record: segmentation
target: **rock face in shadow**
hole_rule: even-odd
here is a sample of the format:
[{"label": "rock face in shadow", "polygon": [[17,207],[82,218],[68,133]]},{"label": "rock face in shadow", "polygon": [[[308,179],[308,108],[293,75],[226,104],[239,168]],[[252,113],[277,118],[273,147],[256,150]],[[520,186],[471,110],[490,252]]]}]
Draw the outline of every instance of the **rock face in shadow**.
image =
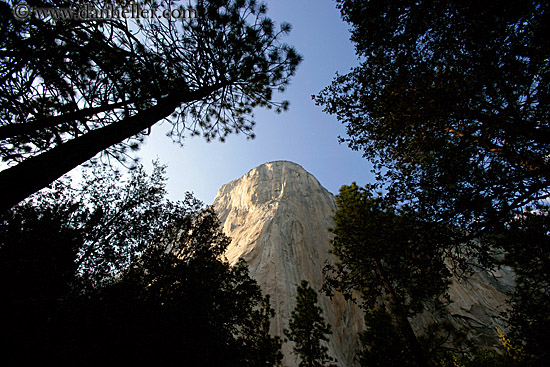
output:
[{"label": "rock face in shadow", "polygon": [[[248,262],[251,275],[259,283],[264,293],[271,294],[271,303],[277,314],[272,323],[272,333],[284,337],[283,329],[287,328],[291,312],[295,306],[296,288],[304,278],[319,293],[319,305],[323,310],[325,320],[331,324],[333,332],[328,346],[330,355],[337,359],[338,366],[352,366],[355,352],[359,346],[357,335],[364,327],[362,312],[357,306],[338,295],[329,300],[320,290],[323,283],[322,269],[326,261],[336,260],[329,254],[331,234],[329,230],[334,224],[332,218],[336,209],[335,198],[310,174],[297,164],[285,161],[277,161],[264,164],[253,169],[240,178],[221,186],[212,205],[218,214],[224,233],[233,239],[226,253],[228,259],[233,265],[241,256]],[[469,337],[473,340],[490,344],[496,340],[493,336],[495,326],[503,327],[503,321],[499,316],[505,300],[504,289],[513,282],[510,273],[498,273],[496,278],[482,273],[465,282],[455,282],[449,293],[455,302],[447,308],[448,319],[459,325],[475,325],[480,327],[481,332],[473,331]],[[283,347],[284,365],[294,367],[298,365],[298,360],[292,353],[292,343],[285,343]],[[413,320],[415,329],[419,330],[432,320],[428,312]]]},{"label": "rock face in shadow", "polygon": [[[452,283],[448,291],[452,303],[445,310],[445,319],[452,322],[456,327],[465,331],[468,340],[478,346],[487,347],[501,346],[496,328],[507,331],[508,327],[505,317],[501,314],[507,311],[508,294],[512,292],[515,286],[515,276],[511,268],[505,267],[491,272],[479,271],[464,279],[452,278]],[[419,329],[433,321],[433,317],[427,311],[423,315],[419,315],[414,322]]]}]

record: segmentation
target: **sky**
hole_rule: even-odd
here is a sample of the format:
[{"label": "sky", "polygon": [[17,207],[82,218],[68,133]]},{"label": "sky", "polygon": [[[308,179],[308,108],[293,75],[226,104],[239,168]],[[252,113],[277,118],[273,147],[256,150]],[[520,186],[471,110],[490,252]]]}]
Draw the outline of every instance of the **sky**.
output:
[{"label": "sky", "polygon": [[182,200],[188,190],[206,204],[211,204],[218,189],[224,184],[239,178],[252,169],[266,162],[284,160],[295,162],[314,175],[327,190],[336,195],[342,185],[356,182],[361,186],[373,181],[370,164],[359,153],[351,150],[344,144],[339,144],[338,136],[345,136],[345,127],[332,116],[322,112],[322,107],[316,106],[310,95],[319,93],[324,87],[329,85],[336,73],[344,74],[359,63],[349,38],[349,25],[343,22],[334,0],[267,0],[268,16],[278,25],[285,21],[292,25],[292,31],[282,41],[293,46],[304,58],[285,93],[275,95],[275,100],[290,100],[290,109],[280,114],[264,109],[255,109],[256,123],[254,131],[256,138],[251,141],[241,134],[228,136],[225,142],[214,141],[209,143],[200,137],[186,137],[183,148],[164,135],[170,128],[169,123],[157,124],[143,146],[139,155],[146,168],[150,170],[151,161],[158,158],[160,162],[167,165],[167,182],[168,197],[172,200]]}]

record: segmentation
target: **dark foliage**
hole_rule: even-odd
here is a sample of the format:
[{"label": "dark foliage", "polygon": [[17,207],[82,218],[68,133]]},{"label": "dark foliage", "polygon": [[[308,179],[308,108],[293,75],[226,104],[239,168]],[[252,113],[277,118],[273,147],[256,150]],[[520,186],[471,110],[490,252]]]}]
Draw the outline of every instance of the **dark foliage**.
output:
[{"label": "dark foliage", "polygon": [[503,263],[512,267],[517,275],[516,282],[516,288],[512,296],[511,309],[509,316],[512,327],[512,339],[524,343],[525,354],[534,358],[534,363],[541,366],[550,364],[550,240],[550,209],[546,207],[540,207],[535,210],[524,212],[513,220],[503,236],[498,238],[507,252]]},{"label": "dark foliage", "polygon": [[423,309],[424,303],[445,293],[448,283],[449,272],[443,262],[444,253],[441,244],[445,239],[446,230],[433,224],[424,222],[415,217],[413,212],[405,208],[397,208],[385,197],[375,196],[367,189],[358,187],[355,183],[349,186],[342,186],[337,197],[337,210],[334,217],[335,226],[331,231],[335,234],[332,251],[338,258],[337,264],[326,268],[327,286],[350,295],[355,291],[359,291],[367,309],[374,308],[380,300],[381,295],[389,296],[387,286],[391,286],[397,302],[403,305],[405,314],[409,316]]},{"label": "dark foliage", "polygon": [[247,265],[242,261],[232,267],[221,257],[230,240],[219,232],[216,216],[211,210],[204,210],[177,221],[158,243],[151,247],[115,282],[92,295],[88,294],[67,304],[59,316],[60,336],[63,345],[63,335],[71,335],[72,339],[66,345],[68,355],[80,361],[100,361],[106,358],[114,358],[122,363],[147,363],[167,365],[210,366],[273,366],[280,361],[280,340],[265,334],[265,322],[269,323],[272,309],[262,296],[257,283],[249,277]]},{"label": "dark foliage", "polygon": [[139,168],[124,182],[111,170],[98,170],[84,181],[82,192],[58,181],[56,189],[42,191],[30,200],[9,210],[1,217],[0,250],[2,308],[1,319],[4,332],[11,337],[2,345],[2,361],[6,363],[39,363],[52,362],[83,365],[146,364],[205,366],[275,366],[281,362],[281,339],[269,335],[269,324],[274,312],[254,280],[249,277],[247,265],[242,261],[231,267],[222,256],[230,240],[221,233],[215,213],[190,196],[182,203],[171,203],[165,199],[163,167],[156,165],[150,178]]},{"label": "dark foliage", "polygon": [[378,309],[365,313],[365,322],[366,330],[360,333],[361,344],[365,348],[357,353],[357,360],[361,366],[378,367],[391,367],[410,366],[412,362],[409,349],[395,326],[391,316],[383,309]]},{"label": "dark foliage", "polygon": [[[78,245],[82,243],[82,234],[65,222],[67,207],[62,204],[45,208],[39,208],[27,203],[0,217],[0,292],[1,296],[0,321],[5,338],[0,348],[2,355],[1,359],[5,361],[17,362],[18,353],[26,353],[49,338],[47,331],[48,320],[55,312],[61,299],[68,293],[76,271],[75,259],[78,249]],[[35,353],[40,353],[43,348],[39,348]]]},{"label": "dark foliage", "polygon": [[[83,284],[95,287],[109,281],[124,268],[168,227],[170,223],[200,208],[202,204],[188,193],[184,202],[171,202],[165,199],[165,167],[155,162],[153,170],[149,176],[140,165],[126,177],[108,168],[99,166],[82,172],[83,179],[80,185],[72,185],[69,179],[59,180],[51,187],[37,193],[20,205],[6,211],[2,217],[2,248],[14,254],[21,251],[33,241],[25,239],[32,233],[39,233],[35,237],[41,241],[41,251],[55,253],[59,236],[65,236],[65,233],[72,233],[71,247],[61,249],[66,252],[57,256],[61,259],[71,258],[79,280]],[[55,222],[58,227],[46,227]],[[53,247],[48,250],[48,243]]]},{"label": "dark foliage", "polygon": [[347,135],[340,139],[374,163],[378,189],[386,189],[389,198],[412,207],[421,219],[456,229],[443,244],[461,265],[468,266],[470,262],[487,268],[495,265],[498,252],[503,249],[507,252],[506,261],[518,274],[518,287],[512,301],[513,339],[523,342],[533,357],[546,359],[548,288],[548,256],[547,221],[546,208],[526,213],[528,206],[546,206],[550,191],[549,139],[550,73],[550,43],[545,35],[549,33],[550,9],[546,1],[496,1],[470,2],[401,0],[388,2],[375,1],[337,0],[343,19],[351,25],[351,38],[362,63],[346,75],[338,75],[330,85],[314,98],[329,113],[334,114],[347,127]]}]

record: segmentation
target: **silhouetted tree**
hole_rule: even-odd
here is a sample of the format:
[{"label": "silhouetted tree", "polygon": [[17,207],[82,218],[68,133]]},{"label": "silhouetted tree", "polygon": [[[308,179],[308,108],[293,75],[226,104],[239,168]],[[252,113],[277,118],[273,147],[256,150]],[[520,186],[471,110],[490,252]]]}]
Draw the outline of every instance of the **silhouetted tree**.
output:
[{"label": "silhouetted tree", "polygon": [[154,245],[150,247],[111,285],[101,288],[94,294],[89,294],[67,305],[60,317],[60,325],[73,336],[73,342],[67,344],[67,354],[80,361],[100,361],[107,357],[122,363],[159,363],[165,365],[240,366],[244,365],[257,366],[275,365],[280,359],[280,340],[265,334],[272,313],[269,304],[262,295],[259,286],[249,275],[246,263],[242,260],[232,266],[222,257],[230,240],[221,233],[216,215],[210,207],[189,214],[175,222]]},{"label": "silhouetted tree", "polygon": [[411,352],[401,336],[399,331],[396,327],[392,317],[384,308],[365,312],[365,322],[366,330],[361,332],[359,335],[363,349],[357,352],[357,360],[361,366],[380,367],[393,367],[408,366],[411,362]]},{"label": "silhouetted tree", "polygon": [[240,341],[247,350],[244,352],[243,365],[250,366],[277,366],[281,365],[283,356],[281,350],[283,342],[279,336],[271,336],[270,331],[271,320],[275,315],[275,311],[270,304],[270,296],[266,294],[261,303],[261,308],[250,317],[249,322],[245,322],[240,329]]},{"label": "silhouetted tree", "polygon": [[75,295],[84,294],[108,284],[169,226],[170,222],[200,208],[202,204],[188,194],[184,202],[173,203],[165,199],[165,167],[155,163],[152,174],[148,176],[140,166],[125,178],[109,168],[100,167],[84,172],[81,186],[74,185],[67,179],[56,181],[52,187],[42,190],[20,204],[0,214],[0,291],[3,296],[1,319],[5,329],[11,336],[4,345],[11,355],[16,356],[15,350],[35,349],[37,357],[51,338],[48,334],[49,326],[61,306]]},{"label": "silhouetted tree", "polygon": [[[82,281],[92,285],[107,281],[129,265],[131,260],[156,239],[161,232],[169,226],[171,222],[188,213],[201,207],[201,203],[188,194],[183,202],[172,202],[165,199],[166,191],[165,167],[154,161],[152,173],[148,175],[141,165],[125,176],[106,167],[99,166],[82,171],[82,182],[78,185],[72,184],[69,179],[59,180],[50,188],[42,190],[24,202],[21,206],[17,206],[5,213],[3,226],[21,232],[5,232],[12,237],[4,240],[17,251],[15,243],[29,231],[34,231],[36,226],[30,228],[18,226],[17,222],[27,223],[32,219],[26,218],[32,210],[39,218],[57,218],[61,226],[69,229],[78,234],[79,241],[73,241],[76,258],[75,265]],[[58,231],[52,231],[54,237]],[[50,240],[53,246],[56,241]]]},{"label": "silhouetted tree", "polygon": [[[535,217],[525,213],[529,206],[545,206],[550,193],[550,170],[549,159],[550,44],[546,35],[549,30],[549,4],[544,1],[487,1],[483,2],[421,1],[402,0],[389,2],[337,0],[343,19],[351,25],[351,37],[362,63],[346,75],[340,75],[314,99],[329,113],[334,114],[346,127],[348,135],[339,139],[374,163],[379,189],[384,188],[396,202],[414,207],[417,214],[428,222],[441,223],[456,230],[446,243],[450,254],[459,258],[465,266],[469,262],[492,267],[497,263],[494,250],[506,249],[508,261],[518,272],[518,290],[513,300],[515,330],[528,332],[521,337],[529,339],[532,347],[547,339],[536,325],[547,325],[545,306],[547,291],[542,291],[547,281],[539,282],[548,262],[542,250],[547,242],[544,234],[546,215]],[[540,355],[548,348],[537,348]]]},{"label": "silhouetted tree", "polygon": [[124,269],[174,221],[200,208],[203,204],[187,192],[183,202],[173,202],[166,199],[166,167],[154,161],[152,171],[149,176],[141,165],[125,177],[107,167],[100,166],[83,172],[83,181],[77,191],[81,207],[86,208],[86,218],[79,219],[80,223],[74,223],[84,233],[85,241],[80,249],[77,260],[80,275],[90,285],[108,281],[116,274]]},{"label": "silhouetted tree", "polygon": [[0,349],[1,353],[0,360],[7,364],[16,363],[20,353],[42,353],[42,342],[50,337],[47,332],[48,321],[59,307],[59,300],[64,298],[70,291],[71,284],[74,280],[77,268],[75,260],[80,245],[83,241],[82,233],[66,222],[67,212],[72,210],[71,203],[62,202],[39,208],[27,202],[0,216],[0,321],[4,338]]},{"label": "silhouetted tree", "polygon": [[[252,137],[253,117],[252,112],[255,107],[273,107],[279,111],[287,108],[288,102],[273,103],[273,91],[283,91],[301,59],[292,47],[280,43],[281,36],[290,30],[289,24],[282,24],[280,30],[276,30],[273,22],[265,16],[267,7],[253,0],[198,0],[196,4],[197,18],[192,20],[151,17],[137,20],[114,18],[101,21],[67,21],[35,17],[22,21],[15,18],[11,8],[16,2],[1,2],[0,51],[0,155],[11,167],[0,172],[0,210],[5,210],[101,152],[106,159],[124,160],[128,150],[136,150],[153,125],[165,118],[173,124],[172,135],[180,141],[187,130],[192,135],[202,135],[208,140],[218,137],[222,140],[229,134],[242,132]],[[40,0],[29,3],[33,7],[77,7],[82,2]],[[148,1],[133,1],[134,5],[169,9],[175,2],[162,0],[153,4]],[[102,7],[106,5],[87,3],[90,7]]]},{"label": "silhouetted tree", "polygon": [[291,341],[295,343],[294,352],[301,358],[300,367],[322,367],[335,360],[328,355],[328,348],[322,342],[328,342],[328,337],[331,333],[331,327],[325,321],[322,315],[322,310],[317,304],[317,294],[314,289],[310,287],[308,282],[303,280],[297,288],[296,307],[292,312],[288,330],[285,330],[285,334]]}]

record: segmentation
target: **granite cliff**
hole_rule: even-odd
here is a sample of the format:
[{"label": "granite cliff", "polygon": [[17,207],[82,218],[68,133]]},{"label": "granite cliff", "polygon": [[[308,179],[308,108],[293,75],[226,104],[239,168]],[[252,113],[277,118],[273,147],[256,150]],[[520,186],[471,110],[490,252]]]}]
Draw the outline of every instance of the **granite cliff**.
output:
[{"label": "granite cliff", "polygon": [[[335,261],[329,253],[331,236],[328,230],[333,224],[332,217],[336,208],[334,196],[321,186],[317,179],[293,162],[278,161],[264,164],[251,170],[242,177],[222,186],[216,195],[213,206],[218,214],[223,230],[233,240],[225,254],[232,264],[242,257],[248,262],[251,276],[258,281],[264,292],[271,295],[271,302],[277,313],[276,317],[272,322],[272,333],[283,336],[283,329],[288,327],[288,321],[295,304],[296,288],[303,278],[319,291],[323,283],[322,269],[326,261]],[[454,302],[447,308],[448,316],[456,325],[475,326],[470,333],[469,338],[489,345],[495,342],[494,326],[505,327],[499,313],[504,310],[505,296],[504,292],[514,285],[510,272],[500,271],[492,274],[480,273],[465,281],[455,281],[449,293]],[[329,344],[329,354],[337,360],[339,366],[353,366],[354,351],[358,348],[357,334],[364,326],[361,310],[356,306],[338,295],[330,299],[318,292],[320,305],[324,312],[325,320],[331,324],[333,331]],[[284,343],[283,350],[285,366],[297,366],[298,360],[292,353],[292,344]],[[428,312],[412,321],[418,331],[432,319]]]}]

